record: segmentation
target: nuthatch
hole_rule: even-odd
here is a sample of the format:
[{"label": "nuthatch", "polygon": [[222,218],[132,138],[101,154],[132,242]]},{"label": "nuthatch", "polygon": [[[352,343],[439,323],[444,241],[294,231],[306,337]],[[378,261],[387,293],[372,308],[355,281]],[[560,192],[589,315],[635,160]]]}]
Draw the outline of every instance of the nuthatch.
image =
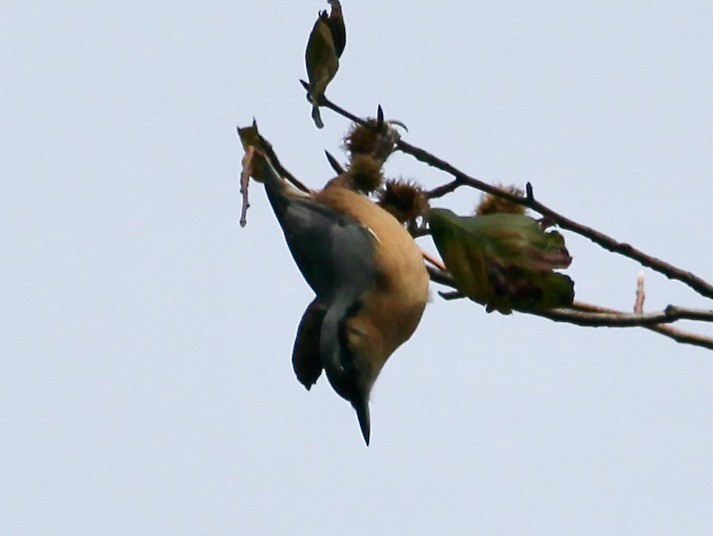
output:
[{"label": "nuthatch", "polygon": [[293,367],[299,381],[308,389],[316,382],[323,369],[336,392],[354,406],[366,445],[370,438],[369,394],[378,375],[389,356],[413,334],[420,320],[428,297],[429,277],[424,265],[421,251],[401,224],[385,210],[351,189],[343,176],[334,179],[322,190],[314,194],[306,194],[288,185],[265,158],[262,175],[270,203],[282,228],[289,249],[305,279],[316,295],[301,318],[293,351]]}]

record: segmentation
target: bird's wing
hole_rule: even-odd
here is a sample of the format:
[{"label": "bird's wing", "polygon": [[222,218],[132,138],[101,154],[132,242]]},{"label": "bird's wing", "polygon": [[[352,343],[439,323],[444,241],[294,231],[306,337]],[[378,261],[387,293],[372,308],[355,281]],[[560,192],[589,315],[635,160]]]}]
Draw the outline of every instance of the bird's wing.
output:
[{"label": "bird's wing", "polygon": [[331,303],[338,288],[341,299],[355,300],[372,285],[376,277],[373,261],[374,236],[366,227],[350,216],[328,207],[291,187],[278,177],[271,165],[267,164],[263,167],[266,177],[265,183],[268,197],[282,229],[290,251],[305,279],[323,303]]},{"label": "bird's wing", "polygon": [[293,198],[284,204],[283,210],[278,210],[275,202],[273,205],[290,251],[304,277],[320,299],[330,303],[338,288],[342,293],[345,289],[349,297],[355,299],[372,284],[375,275],[370,263],[373,253],[373,236],[368,229],[351,217],[324,206],[309,198]]}]

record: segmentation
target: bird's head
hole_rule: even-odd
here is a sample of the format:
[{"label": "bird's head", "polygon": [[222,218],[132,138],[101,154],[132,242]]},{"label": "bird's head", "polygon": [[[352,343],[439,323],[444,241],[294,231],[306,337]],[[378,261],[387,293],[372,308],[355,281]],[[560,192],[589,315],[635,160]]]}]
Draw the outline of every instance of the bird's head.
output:
[{"label": "bird's head", "polygon": [[[369,444],[370,436],[370,428],[369,395],[372,383],[367,380],[367,375],[352,361],[347,367],[330,365],[325,368],[328,380],[337,393],[351,404],[356,413],[362,434],[367,445]],[[364,365],[367,363],[360,363]]]},{"label": "bird's head", "polygon": [[377,351],[377,347],[373,345],[366,347],[367,353],[358,347],[343,342],[338,351],[325,360],[324,367],[327,377],[334,390],[343,398],[350,403],[355,411],[364,440],[369,446],[370,436],[370,423],[369,400],[372,387],[381,369],[374,364],[369,353]]}]

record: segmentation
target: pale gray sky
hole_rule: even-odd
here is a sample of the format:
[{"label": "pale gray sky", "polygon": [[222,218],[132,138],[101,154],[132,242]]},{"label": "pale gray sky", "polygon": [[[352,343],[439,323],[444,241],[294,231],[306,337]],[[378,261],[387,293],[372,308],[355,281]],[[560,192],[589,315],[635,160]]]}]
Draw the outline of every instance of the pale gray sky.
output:
[{"label": "pale gray sky", "polygon": [[[379,378],[372,397],[372,445],[365,448],[352,409],[322,380],[308,394],[292,376],[290,354],[296,325],[311,295],[291,259],[260,185],[253,185],[248,228],[239,228],[238,176],[241,150],[234,128],[256,119],[288,168],[315,188],[331,176],[322,151],[337,153],[347,122],[325,110],[325,130],[315,130],[302,89],[304,43],[322,2],[27,2],[5,1],[0,16],[0,533],[17,535],[462,534],[514,535],[709,534],[713,533],[713,353],[677,344],[643,330],[581,329],[530,317],[489,315],[475,303],[432,301],[414,338],[398,350]],[[409,126],[407,140],[425,147],[480,178],[496,182],[533,182],[536,195],[556,209],[713,280],[710,228],[713,193],[713,8],[709,2],[385,2],[343,0],[349,38],[339,74],[328,90],[328,96],[358,114],[373,114],[377,104]],[[631,308],[637,267],[567,233],[578,299],[624,309]],[[711,307],[685,288],[647,271],[647,311],[675,304]],[[429,188],[449,178],[397,155],[387,164],[387,174],[416,178]],[[465,191],[442,203],[461,211],[470,208],[479,194]]]}]

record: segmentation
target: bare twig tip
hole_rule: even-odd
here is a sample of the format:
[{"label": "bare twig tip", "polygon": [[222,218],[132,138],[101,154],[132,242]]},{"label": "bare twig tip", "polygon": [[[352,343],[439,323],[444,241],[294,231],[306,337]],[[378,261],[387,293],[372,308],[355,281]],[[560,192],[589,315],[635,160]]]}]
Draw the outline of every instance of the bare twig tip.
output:
[{"label": "bare twig tip", "polygon": [[643,271],[640,271],[637,276],[636,281],[636,297],[634,307],[634,313],[641,314],[643,313],[643,308],[645,299],[644,280],[644,275]]},{"label": "bare twig tip", "polygon": [[380,130],[382,129],[384,122],[384,114],[381,105],[377,105],[377,129]]},{"label": "bare twig tip", "polygon": [[532,184],[528,181],[525,186],[526,193],[526,197],[529,201],[533,201],[534,199],[534,194]]},{"label": "bare twig tip", "polygon": [[337,159],[327,151],[325,150],[325,154],[328,161],[333,170],[339,175],[345,172],[345,169]]}]

